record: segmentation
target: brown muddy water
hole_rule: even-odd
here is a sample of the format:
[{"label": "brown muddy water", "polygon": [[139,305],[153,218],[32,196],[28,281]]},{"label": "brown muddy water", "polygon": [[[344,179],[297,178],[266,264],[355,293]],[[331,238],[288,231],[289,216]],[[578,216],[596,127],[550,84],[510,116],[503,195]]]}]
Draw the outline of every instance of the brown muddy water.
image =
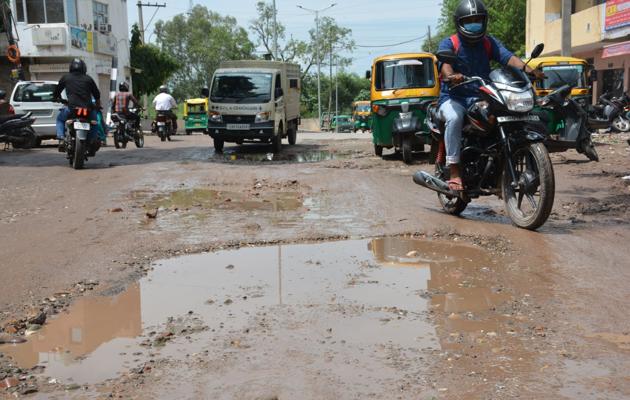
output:
[{"label": "brown muddy water", "polygon": [[286,152],[276,153],[257,150],[248,150],[246,146],[241,149],[233,149],[227,150],[222,153],[213,153],[210,158],[211,161],[230,162],[245,162],[268,163],[272,162],[279,163],[313,163],[338,159],[350,158],[348,154],[334,152],[327,150],[306,150],[295,153]]},{"label": "brown muddy water", "polygon": [[404,238],[379,238],[362,240],[247,248],[179,257],[154,263],[154,268],[147,276],[120,293],[107,297],[85,297],[29,337],[26,343],[0,346],[0,350],[22,368],[45,367],[42,374],[64,383],[95,384],[125,373],[151,359],[186,360],[191,354],[216,367],[204,369],[206,398],[233,398],[259,394],[271,389],[274,395],[284,398],[300,398],[300,392],[316,384],[324,397],[323,387],[341,382],[347,394],[367,396],[409,388],[428,388],[421,378],[431,356],[437,352],[462,350],[468,341],[479,342],[497,340],[517,353],[520,344],[504,332],[512,330],[498,309],[511,299],[508,294],[495,290],[485,279],[500,268],[484,250],[465,244]]}]

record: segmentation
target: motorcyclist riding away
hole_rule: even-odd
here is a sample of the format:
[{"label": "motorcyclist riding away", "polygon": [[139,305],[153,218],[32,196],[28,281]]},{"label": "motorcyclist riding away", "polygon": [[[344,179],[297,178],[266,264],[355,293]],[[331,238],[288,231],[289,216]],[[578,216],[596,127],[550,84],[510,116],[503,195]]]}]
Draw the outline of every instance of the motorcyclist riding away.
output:
[{"label": "motorcyclist riding away", "polygon": [[[460,61],[457,65],[442,63],[440,69],[442,80],[439,108],[440,117],[445,121],[446,164],[450,167],[449,189],[456,191],[464,190],[460,173],[461,136],[467,110],[478,98],[478,84],[467,84],[451,89],[451,87],[463,82],[466,77],[478,76],[488,80],[491,70],[490,61],[495,61],[505,66],[508,65],[522,70],[525,66],[524,62],[504,47],[502,43],[493,37],[486,34],[488,22],[488,12],[482,0],[462,0],[456,10],[454,16],[457,33],[441,42],[437,51],[452,51],[459,57]],[[542,71],[526,67],[527,72],[535,75],[536,79],[545,79]]]},{"label": "motorcyclist riding away", "polygon": [[176,133],[177,129],[177,118],[176,114],[171,110],[177,107],[177,104],[175,100],[169,93],[167,85],[162,85],[159,89],[159,93],[153,100],[153,104],[156,111],[166,115],[172,119],[173,129]]},{"label": "motorcyclist riding away", "polygon": [[137,108],[140,104],[133,94],[129,92],[129,85],[125,82],[121,82],[119,85],[119,90],[116,94],[112,106],[112,112],[120,115],[126,119],[134,122],[134,126],[138,127],[140,118],[138,114],[129,112],[130,104],[131,102]]},{"label": "motorcyclist riding away", "polygon": [[[64,153],[65,149],[64,136],[65,138],[65,123],[73,111],[77,108],[87,108],[89,111],[89,117],[91,121],[98,121],[97,109],[100,109],[100,92],[94,80],[87,74],[87,70],[85,62],[79,58],[75,58],[70,62],[69,73],[64,75],[59,81],[53,95],[53,99],[58,102],[61,98],[61,94],[65,89],[67,98],[67,106],[61,109],[57,119],[57,139],[59,139],[59,151]],[[88,137],[90,142],[97,140],[98,126],[92,123]]]}]

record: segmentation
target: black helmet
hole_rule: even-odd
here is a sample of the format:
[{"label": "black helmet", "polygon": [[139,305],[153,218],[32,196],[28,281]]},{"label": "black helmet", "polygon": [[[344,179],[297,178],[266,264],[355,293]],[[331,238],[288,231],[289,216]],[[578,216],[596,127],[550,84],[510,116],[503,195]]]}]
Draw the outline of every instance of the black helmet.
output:
[{"label": "black helmet", "polygon": [[72,73],[77,72],[82,74],[86,74],[87,70],[85,62],[82,59],[76,58],[71,61],[70,65],[69,70]]},{"label": "black helmet", "polygon": [[128,92],[129,90],[129,84],[128,86],[127,82],[121,82],[118,87],[120,92]]},{"label": "black helmet", "polygon": [[169,91],[167,86],[165,85],[161,85],[159,88],[159,92],[162,93],[168,93]]},{"label": "black helmet", "polygon": [[6,97],[6,91],[1,89],[0,90],[0,100],[4,100]]},{"label": "black helmet", "polygon": [[[454,18],[454,22],[458,32],[461,36],[463,41],[473,44],[478,42],[486,35],[488,20],[488,13],[484,3],[480,0],[461,0],[459,5],[455,11]],[[475,17],[480,17],[478,22],[469,21]]]}]

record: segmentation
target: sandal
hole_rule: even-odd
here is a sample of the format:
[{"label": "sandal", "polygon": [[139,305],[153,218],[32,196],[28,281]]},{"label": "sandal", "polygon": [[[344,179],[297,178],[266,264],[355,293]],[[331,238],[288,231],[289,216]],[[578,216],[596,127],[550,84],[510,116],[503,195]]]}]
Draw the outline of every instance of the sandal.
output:
[{"label": "sandal", "polygon": [[455,178],[447,181],[450,190],[454,191],[455,192],[460,192],[464,191],[463,183],[461,179],[462,178]]}]

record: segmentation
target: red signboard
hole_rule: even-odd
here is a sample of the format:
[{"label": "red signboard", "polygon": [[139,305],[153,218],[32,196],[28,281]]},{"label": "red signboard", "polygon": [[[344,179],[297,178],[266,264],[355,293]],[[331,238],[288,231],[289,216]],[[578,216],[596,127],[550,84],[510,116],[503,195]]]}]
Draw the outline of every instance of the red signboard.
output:
[{"label": "red signboard", "polygon": [[624,55],[630,53],[630,41],[626,41],[628,42],[624,42],[617,44],[608,46],[603,49],[602,58],[607,58]]},{"label": "red signboard", "polygon": [[630,0],[606,0],[606,6],[605,29],[606,31],[630,25]]}]

